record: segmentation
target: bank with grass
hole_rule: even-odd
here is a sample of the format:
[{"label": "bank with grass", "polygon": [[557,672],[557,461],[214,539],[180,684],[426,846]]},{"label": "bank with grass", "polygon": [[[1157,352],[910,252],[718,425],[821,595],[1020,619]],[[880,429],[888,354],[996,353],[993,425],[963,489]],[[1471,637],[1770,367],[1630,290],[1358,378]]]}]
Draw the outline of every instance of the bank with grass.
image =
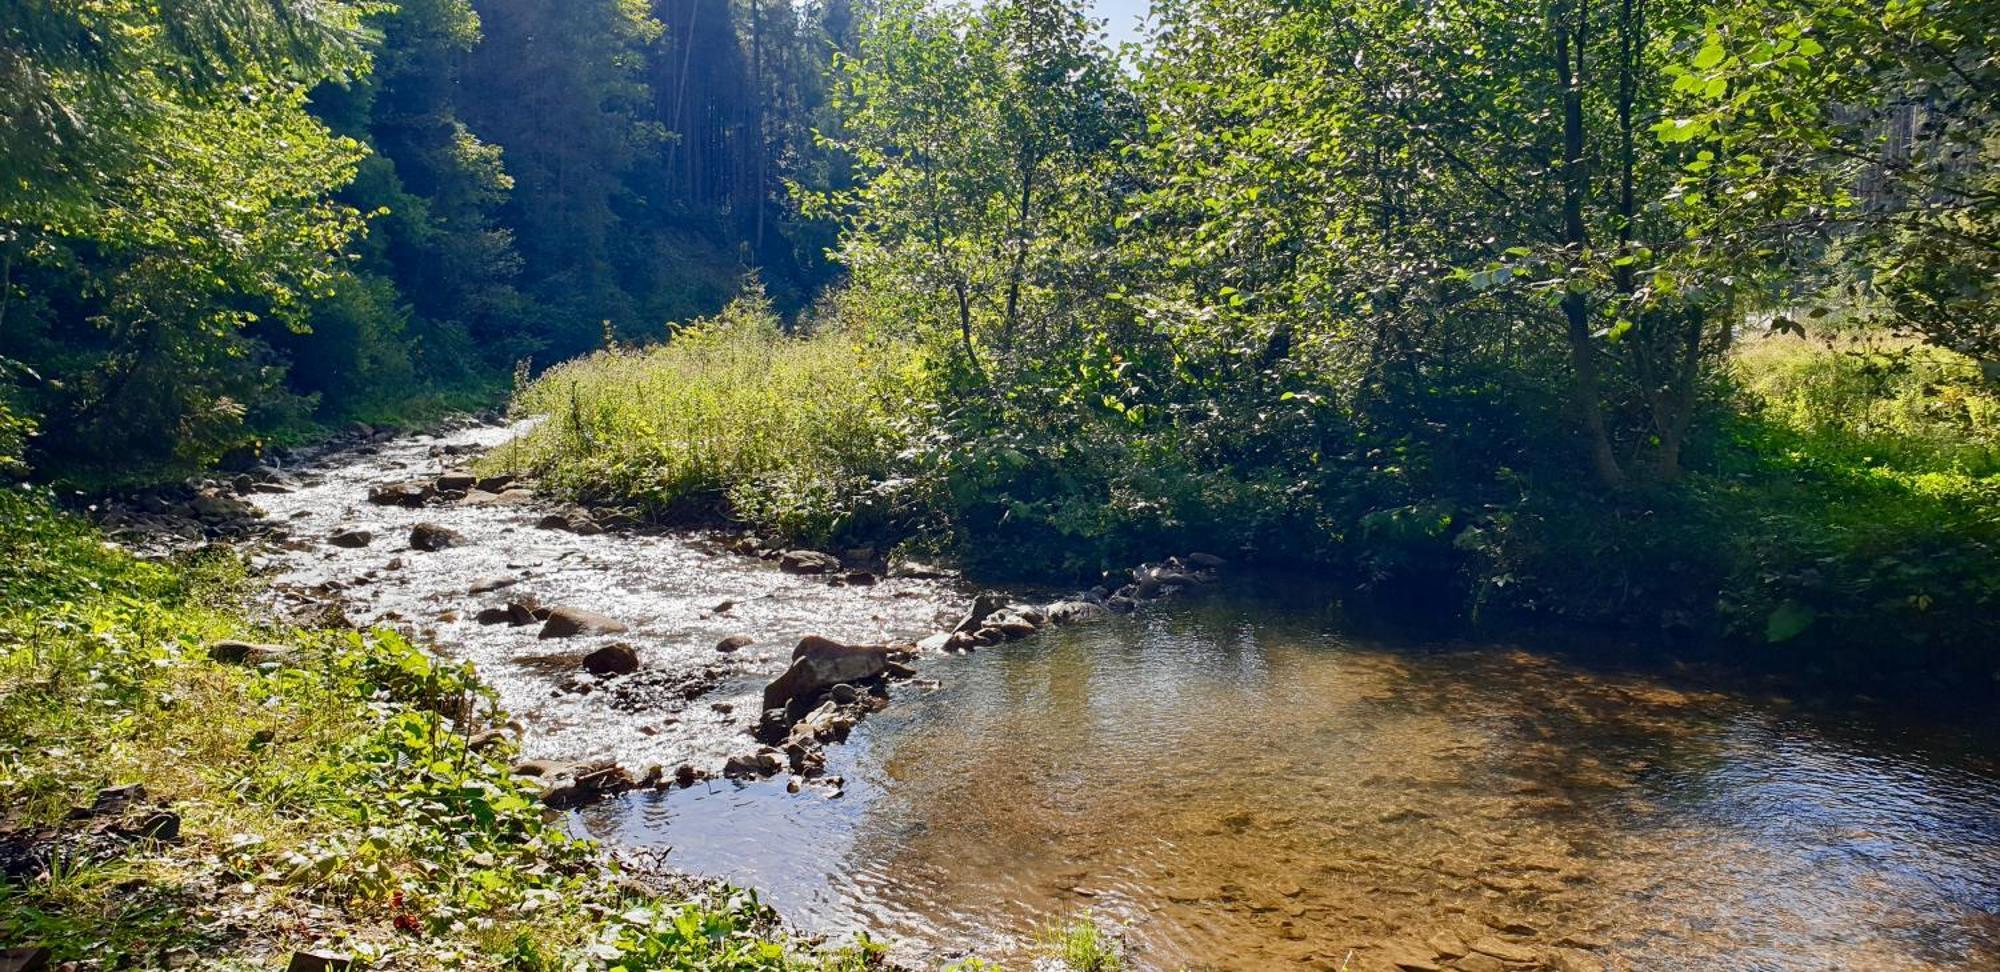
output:
[{"label": "bank with grass", "polygon": [[839,313],[790,334],[753,294],[663,346],[610,349],[551,370],[516,395],[516,413],[546,417],[530,436],[486,460],[577,499],[679,523],[741,524],[789,543],[892,549],[917,559],[951,558],[982,577],[1094,583],[1099,574],[1175,550],[1206,549],[1284,569],[1344,577],[1355,603],[1396,615],[1446,616],[1488,633],[1550,624],[1820,678],[1876,680],[1979,696],[1994,683],[1993,621],[2000,605],[2000,399],[1975,361],[1937,348],[1863,338],[1771,338],[1745,343],[1705,388],[1683,476],[1609,492],[1579,473],[1563,406],[1532,385],[1489,372],[1345,408],[1329,398],[1225,388],[1215,399],[1134,410],[1056,383],[1004,383],[956,365],[949,348]]}]

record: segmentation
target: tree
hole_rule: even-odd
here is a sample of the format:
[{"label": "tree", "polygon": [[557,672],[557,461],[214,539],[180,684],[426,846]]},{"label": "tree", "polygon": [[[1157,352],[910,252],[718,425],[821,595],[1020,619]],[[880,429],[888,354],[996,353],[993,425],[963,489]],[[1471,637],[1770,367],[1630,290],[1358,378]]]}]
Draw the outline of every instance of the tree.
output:
[{"label": "tree", "polygon": [[277,385],[282,374],[243,329],[259,319],[302,325],[312,300],[336,278],[339,250],[362,226],[356,212],[328,201],[329,191],[348,181],[362,153],[357,143],[334,136],[304,111],[311,85],[366,69],[356,34],[361,4],[206,0],[168,4],[110,3],[50,5],[29,0],[0,14],[6,152],[0,194],[0,357],[13,358],[9,376],[28,379],[15,397],[53,434],[37,440],[41,454],[128,474],[137,465],[207,460],[243,440],[252,409],[290,407]]}]

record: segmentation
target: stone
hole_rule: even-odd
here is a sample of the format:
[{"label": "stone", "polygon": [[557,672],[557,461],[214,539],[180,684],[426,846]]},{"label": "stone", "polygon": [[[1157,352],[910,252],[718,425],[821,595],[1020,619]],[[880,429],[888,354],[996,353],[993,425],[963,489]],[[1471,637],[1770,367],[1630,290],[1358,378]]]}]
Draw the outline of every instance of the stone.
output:
[{"label": "stone", "polygon": [[436,552],[458,544],[463,538],[456,532],[437,524],[425,522],[417,524],[412,528],[409,544],[412,549],[425,552]]},{"label": "stone", "polygon": [[496,475],[480,478],[474,484],[474,488],[485,492],[497,494],[508,492],[517,481],[517,477],[510,475]]},{"label": "stone", "polygon": [[1505,963],[1499,959],[1492,956],[1480,953],[1471,953],[1459,959],[1453,964],[1453,968],[1467,972],[1507,972]]},{"label": "stone", "polygon": [[519,582],[519,578],[509,575],[487,575],[474,580],[468,589],[468,593],[475,595],[499,590],[514,586]]},{"label": "stone", "polygon": [[1010,640],[1019,640],[1035,634],[1038,629],[1035,625],[1023,619],[1016,617],[1001,618],[994,626],[1004,637]]},{"label": "stone", "polygon": [[266,664],[287,661],[296,654],[295,649],[286,646],[254,643],[236,640],[221,640],[208,645],[208,656],[219,663],[255,667]]},{"label": "stone", "polygon": [[434,484],[436,489],[441,492],[456,492],[463,493],[475,488],[480,478],[468,472],[459,471],[445,472],[436,479]]},{"label": "stone", "polygon": [[847,683],[840,683],[832,686],[828,691],[829,696],[834,702],[844,705],[852,704],[860,699],[861,692],[852,685]]},{"label": "stone", "polygon": [[1603,960],[1587,951],[1571,948],[1549,949],[1542,959],[1544,966],[1552,972],[1605,972],[1607,967]]},{"label": "stone", "polygon": [[206,522],[217,523],[238,519],[250,518],[256,515],[255,507],[236,498],[213,492],[203,492],[195,496],[189,503],[196,517]]},{"label": "stone", "polygon": [[872,586],[878,583],[878,577],[870,571],[855,571],[847,574],[843,577],[845,583],[852,586]]},{"label": "stone", "polygon": [[1518,963],[1528,963],[1537,961],[1538,955],[1535,949],[1505,941],[1494,936],[1483,936],[1469,945],[1473,952],[1492,956],[1505,962]]},{"label": "stone", "polygon": [[716,651],[726,653],[734,652],[743,648],[753,645],[756,640],[749,635],[739,633],[724,637],[716,644]]},{"label": "stone", "polygon": [[915,648],[920,652],[939,652],[947,649],[952,637],[949,632],[939,632],[926,637],[918,641]]},{"label": "stone", "polygon": [[504,607],[508,623],[516,627],[530,625],[545,619],[532,602],[527,600],[515,600]]},{"label": "stone", "polygon": [[595,676],[622,675],[630,674],[639,670],[640,662],[637,650],[630,645],[619,643],[599,648],[584,657],[582,664],[585,670]]},{"label": "stone", "polygon": [[816,551],[806,550],[791,550],[783,553],[779,559],[779,568],[785,572],[804,575],[816,575],[829,573],[839,570],[841,566],[840,561],[832,555]]},{"label": "stone", "polygon": [[771,776],[785,769],[788,762],[780,751],[766,747],[753,754],[731,756],[725,762],[724,775],[733,778]]},{"label": "stone", "polygon": [[374,535],[368,530],[341,528],[334,531],[328,538],[328,543],[336,547],[351,549],[365,548],[373,542]]},{"label": "stone", "polygon": [[133,833],[140,838],[164,842],[173,842],[179,839],[182,821],[179,815],[171,811],[158,811],[145,818],[134,828]]},{"label": "stone", "polygon": [[792,666],[764,689],[763,696],[764,709],[783,708],[796,699],[810,699],[842,682],[853,683],[880,677],[889,663],[885,647],[872,645],[850,646],[809,635],[794,649]]},{"label": "stone", "polygon": [[884,673],[886,677],[894,679],[909,679],[917,677],[917,670],[908,665],[892,660],[885,665]]},{"label": "stone", "polygon": [[1425,950],[1419,946],[1404,944],[1395,944],[1384,950],[1383,958],[1392,966],[1406,972],[1442,972],[1442,966]]},{"label": "stone", "polygon": [[551,610],[538,637],[544,639],[573,637],[579,635],[601,635],[623,633],[629,630],[627,626],[605,615],[570,607],[559,607]]},{"label": "stone", "polygon": [[1469,948],[1458,935],[1446,929],[1433,935],[1424,942],[1435,954],[1448,959],[1458,958],[1468,953]]},{"label": "stone", "polygon": [[286,967],[286,972],[359,972],[366,967],[358,962],[350,955],[328,951],[298,951],[293,953]]},{"label": "stone", "polygon": [[952,634],[973,633],[985,626],[987,619],[1006,605],[1007,601],[1005,596],[996,592],[986,592],[975,596],[966,616],[952,629]]},{"label": "stone", "polygon": [[1227,565],[1227,561],[1223,558],[1212,554],[1200,552],[1195,552],[1187,555],[1185,559],[1188,564],[1197,568],[1208,570],[1219,569]]},{"label": "stone", "polygon": [[1115,595],[1106,599],[1105,606],[1108,610],[1117,613],[1130,613],[1137,607],[1131,598],[1120,595]]},{"label": "stone", "polygon": [[435,496],[435,487],[428,482],[416,481],[400,483],[382,484],[371,487],[368,494],[369,502],[378,505],[401,506],[414,508],[423,506],[426,502]]},{"label": "stone", "polygon": [[538,529],[569,530],[571,525],[569,518],[561,514],[547,514],[540,518],[536,525]]},{"label": "stone", "polygon": [[1049,624],[1074,624],[1111,614],[1102,604],[1093,604],[1087,600],[1059,600],[1049,606],[1044,614],[1048,614]]},{"label": "stone", "polygon": [[509,623],[513,620],[509,607],[490,607],[480,610],[474,618],[477,623],[485,625]]}]

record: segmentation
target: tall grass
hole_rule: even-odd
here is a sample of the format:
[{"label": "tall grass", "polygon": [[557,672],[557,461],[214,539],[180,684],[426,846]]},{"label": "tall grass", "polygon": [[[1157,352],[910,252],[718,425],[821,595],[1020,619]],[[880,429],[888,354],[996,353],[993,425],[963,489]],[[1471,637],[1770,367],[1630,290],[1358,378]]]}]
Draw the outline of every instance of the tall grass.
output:
[{"label": "tall grass", "polygon": [[515,410],[547,418],[526,440],[495,458],[541,477],[545,485],[583,500],[634,505],[655,516],[681,519],[727,516],[758,522],[794,536],[837,534],[853,521],[856,499],[886,477],[913,434],[907,388],[920,372],[915,349],[836,328],[804,336],[786,335],[761,292],[735,300],[722,313],[681,330],[667,345],[645,348],[615,347],[553,368],[518,393]]},{"label": "tall grass", "polygon": [[1732,372],[1755,414],[1804,436],[1816,453],[1864,464],[1890,466],[1906,472],[1960,473],[1976,477],[2000,474],[2000,387],[1973,360],[1947,350],[1872,337],[1817,340],[1780,336],[1748,345],[1732,360]]}]

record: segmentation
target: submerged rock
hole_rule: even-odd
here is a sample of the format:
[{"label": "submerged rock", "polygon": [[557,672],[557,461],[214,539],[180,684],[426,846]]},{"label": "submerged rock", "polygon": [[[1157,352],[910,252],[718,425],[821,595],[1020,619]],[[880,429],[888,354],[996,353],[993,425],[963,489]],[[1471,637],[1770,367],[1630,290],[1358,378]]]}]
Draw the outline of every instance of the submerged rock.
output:
[{"label": "submerged rock", "polygon": [[1109,613],[1108,609],[1101,605],[1087,601],[1078,600],[1057,602],[1046,608],[1046,615],[1051,623],[1060,625],[1081,622],[1105,616]]},{"label": "submerged rock", "polygon": [[[624,633],[630,629],[626,625],[605,615],[570,607],[559,607],[550,610],[539,636],[543,639],[571,637],[584,634],[597,635]],[[519,605],[509,605],[511,609]]]},{"label": "submerged rock", "polygon": [[716,644],[716,651],[726,653],[733,652],[751,645],[755,643],[754,638],[747,634],[731,634],[723,638]]}]

